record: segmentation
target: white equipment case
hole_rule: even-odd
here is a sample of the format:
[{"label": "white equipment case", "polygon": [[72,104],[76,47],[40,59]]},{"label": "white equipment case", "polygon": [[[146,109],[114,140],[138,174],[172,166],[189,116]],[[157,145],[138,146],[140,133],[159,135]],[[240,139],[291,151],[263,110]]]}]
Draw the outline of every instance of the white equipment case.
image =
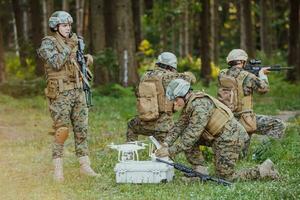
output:
[{"label": "white equipment case", "polygon": [[174,170],[172,166],[167,165],[167,164],[154,161],[128,161],[126,162],[121,162],[117,163],[114,169],[114,170],[116,174],[116,182],[119,183],[155,183],[170,182],[173,178],[174,174]]},{"label": "white equipment case", "polygon": [[[149,155],[151,158],[151,160],[143,161],[139,161],[137,150],[145,149],[146,144],[137,142],[133,143],[130,143],[118,145],[110,144],[110,148],[118,150],[118,162],[115,167],[114,170],[116,174],[116,183],[156,183],[169,182],[173,180],[174,174],[174,170],[173,166],[168,165],[164,163],[156,161],[153,152],[153,145],[150,145],[149,151]],[[159,144],[154,137],[150,137],[150,140],[155,144],[156,148],[160,148]],[[172,162],[167,158],[163,158],[170,162]]]}]

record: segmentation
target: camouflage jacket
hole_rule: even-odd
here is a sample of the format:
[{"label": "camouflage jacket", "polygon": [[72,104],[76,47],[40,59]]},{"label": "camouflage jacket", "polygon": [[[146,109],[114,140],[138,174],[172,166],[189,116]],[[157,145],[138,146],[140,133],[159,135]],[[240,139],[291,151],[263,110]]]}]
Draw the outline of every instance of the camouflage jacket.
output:
[{"label": "camouflage jacket", "polygon": [[[269,85],[267,81],[259,79],[259,77],[258,77],[253,74],[249,72],[246,78],[244,79],[243,86],[244,95],[247,96],[251,95],[254,91],[260,93],[265,93],[269,91]],[[243,69],[238,67],[232,66],[234,67],[229,68],[227,72],[227,75],[237,78]],[[222,74],[221,72],[219,75],[219,79]]]},{"label": "camouflage jacket", "polygon": [[[207,97],[199,98],[194,99],[191,106],[187,107],[188,102],[183,109],[179,119],[175,125],[169,132],[169,133],[165,139],[165,142],[170,146],[169,151],[172,155],[174,155],[182,151],[186,151],[193,147],[193,146],[200,138],[216,107],[215,106],[212,100]],[[180,137],[177,143],[173,143]]]}]

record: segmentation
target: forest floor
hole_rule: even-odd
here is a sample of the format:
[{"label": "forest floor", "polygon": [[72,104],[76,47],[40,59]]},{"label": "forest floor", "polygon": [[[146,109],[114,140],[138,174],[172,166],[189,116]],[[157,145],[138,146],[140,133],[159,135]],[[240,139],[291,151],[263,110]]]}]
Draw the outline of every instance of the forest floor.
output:
[{"label": "forest floor", "polygon": [[[198,182],[186,183],[181,181],[182,173],[176,172],[176,177],[172,182],[164,184],[116,184],[113,168],[117,162],[117,152],[106,147],[112,142],[120,144],[125,141],[126,122],[135,114],[135,99],[130,88],[126,93],[114,94],[114,96],[101,96],[99,91],[94,91],[94,107],[90,110],[89,129],[89,142],[90,154],[93,168],[102,175],[99,179],[79,176],[79,164],[74,154],[74,139],[70,136],[66,143],[64,163],[65,182],[61,184],[55,183],[52,179],[51,143],[53,138],[49,133],[51,129],[51,120],[48,113],[46,100],[40,96],[32,97],[14,98],[0,93],[0,183],[1,187],[0,194],[0,199],[141,199],[280,199],[300,199],[300,100],[300,90],[299,85],[291,85],[281,81],[277,76],[270,80],[277,83],[272,86],[272,91],[267,95],[255,97],[256,102],[255,107],[256,113],[276,115],[285,120],[288,126],[284,137],[280,140],[271,140],[271,145],[259,160],[252,160],[252,152],[260,146],[260,138],[254,136],[249,155],[245,160],[239,161],[237,168],[253,166],[260,163],[266,158],[270,158],[276,165],[281,175],[280,181],[251,181],[234,183],[230,188],[212,183],[204,183]],[[185,157],[181,155],[176,158],[178,162],[187,164]],[[208,164],[213,175],[213,169],[211,156],[207,156]],[[214,96],[217,87],[213,86],[206,91]],[[141,154],[141,159],[148,159],[146,151]],[[198,84],[195,88],[202,88]]]}]

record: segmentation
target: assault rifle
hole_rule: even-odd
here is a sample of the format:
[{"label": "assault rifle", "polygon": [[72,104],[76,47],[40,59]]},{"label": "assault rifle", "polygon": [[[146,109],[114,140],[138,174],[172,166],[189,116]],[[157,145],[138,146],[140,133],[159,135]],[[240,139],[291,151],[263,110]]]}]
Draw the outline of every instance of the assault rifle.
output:
[{"label": "assault rifle", "polygon": [[174,167],[176,169],[180,171],[185,173],[187,176],[192,177],[199,177],[201,181],[213,181],[219,184],[224,184],[222,185],[228,186],[232,185],[232,183],[223,179],[212,177],[208,175],[200,174],[202,173],[197,172],[190,168],[178,163],[172,163],[162,159],[156,158],[157,161],[167,164]]},{"label": "assault rifle", "polygon": [[78,63],[80,64],[81,70],[80,68],[82,78],[83,88],[85,95],[87,106],[90,107],[92,106],[92,97],[91,88],[89,82],[92,78],[91,72],[88,69],[86,65],[86,61],[84,55],[84,51],[85,45],[82,37],[80,36],[78,36],[78,49],[76,54]]},{"label": "assault rifle", "polygon": [[247,63],[245,67],[244,68],[245,70],[250,72],[251,73],[255,74],[257,77],[259,74],[259,70],[260,72],[261,68],[267,67],[271,67],[267,70],[270,71],[279,71],[293,69],[293,67],[281,67],[280,65],[268,66],[262,66],[261,64],[261,60],[251,59],[248,64]]}]

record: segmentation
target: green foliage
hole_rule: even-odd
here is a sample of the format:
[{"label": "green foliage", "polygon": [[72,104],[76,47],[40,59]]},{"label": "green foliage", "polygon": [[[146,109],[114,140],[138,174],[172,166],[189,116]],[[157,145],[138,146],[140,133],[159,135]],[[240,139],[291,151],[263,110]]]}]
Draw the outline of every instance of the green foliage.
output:
[{"label": "green foliage", "polygon": [[41,78],[36,78],[38,79],[28,80],[12,79],[8,81],[1,84],[0,85],[0,91],[4,94],[6,94],[15,97],[30,97],[38,95],[42,95],[46,86],[45,80]]},{"label": "green foliage", "polygon": [[118,60],[116,52],[111,48],[107,48],[99,52],[97,52],[94,56],[94,67],[100,67],[104,68],[108,71],[109,77],[111,81],[116,81],[117,79],[119,68]]},{"label": "green foliage", "polygon": [[8,54],[5,59],[6,63],[6,72],[8,76],[8,79],[14,79],[14,78],[18,79],[29,80],[35,78],[34,69],[35,71],[35,64],[33,60],[34,59],[28,58],[27,57],[26,62],[28,66],[27,68],[21,66],[20,62],[19,57],[14,54]]},{"label": "green foliage", "polygon": [[131,87],[125,88],[118,84],[107,84],[109,85],[101,86],[97,87],[95,90],[95,95],[106,96],[108,96],[116,98],[120,98],[133,95],[132,89]]}]

